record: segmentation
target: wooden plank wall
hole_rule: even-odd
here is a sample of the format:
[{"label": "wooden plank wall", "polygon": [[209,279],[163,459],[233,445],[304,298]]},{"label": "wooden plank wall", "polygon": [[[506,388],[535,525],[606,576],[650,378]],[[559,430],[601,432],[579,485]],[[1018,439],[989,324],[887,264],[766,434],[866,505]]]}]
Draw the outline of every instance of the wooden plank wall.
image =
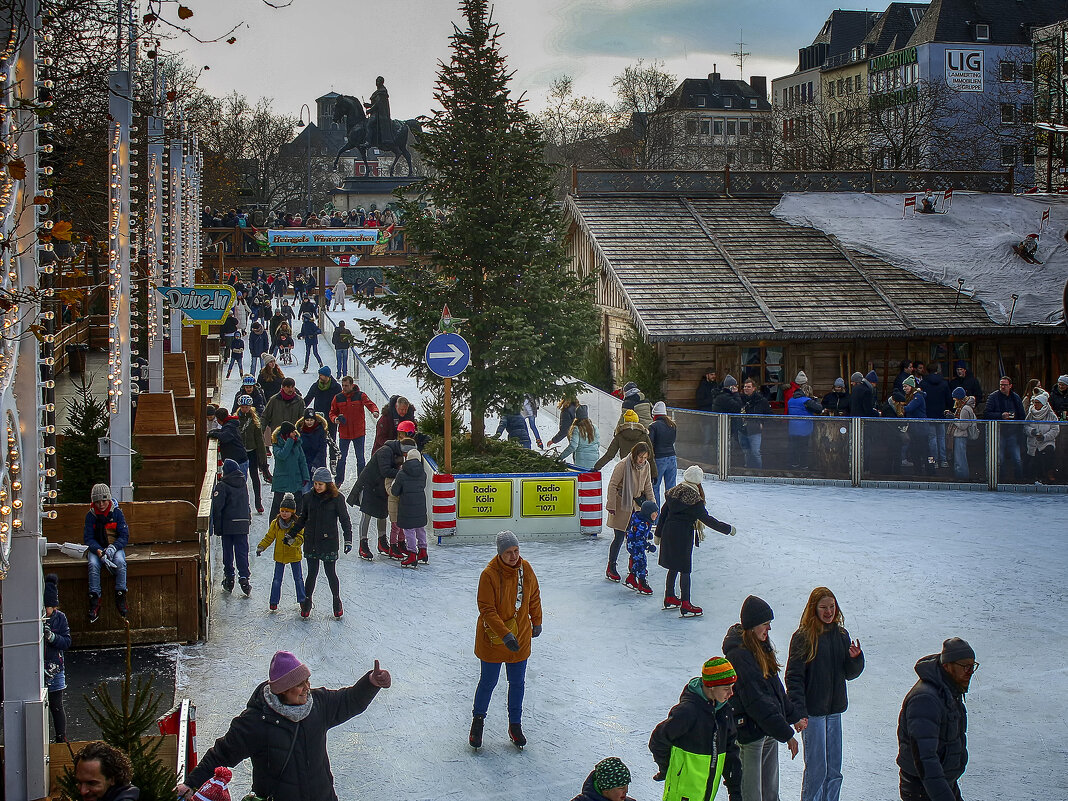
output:
[{"label": "wooden plank wall", "polygon": [[[87,745],[87,741],[66,743],[49,744],[49,799],[60,799],[64,797],[58,783],[59,778],[63,775],[65,770],[73,766],[73,755],[77,755],[82,748]],[[177,736],[172,734],[161,736],[146,736],[141,740],[163,740],[162,744],[157,752],[158,759],[170,768],[176,769],[177,763]]]}]

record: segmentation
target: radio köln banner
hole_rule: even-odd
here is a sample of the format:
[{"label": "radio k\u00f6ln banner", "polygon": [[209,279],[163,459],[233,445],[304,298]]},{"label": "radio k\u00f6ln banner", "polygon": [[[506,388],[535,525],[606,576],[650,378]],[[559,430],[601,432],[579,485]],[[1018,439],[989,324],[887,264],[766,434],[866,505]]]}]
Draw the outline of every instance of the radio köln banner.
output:
[{"label": "radio k\u00f6ln banner", "polygon": [[945,73],[947,86],[959,92],[975,92],[982,93],[984,84],[984,51],[980,49],[968,50],[952,50],[946,49],[946,68]]}]

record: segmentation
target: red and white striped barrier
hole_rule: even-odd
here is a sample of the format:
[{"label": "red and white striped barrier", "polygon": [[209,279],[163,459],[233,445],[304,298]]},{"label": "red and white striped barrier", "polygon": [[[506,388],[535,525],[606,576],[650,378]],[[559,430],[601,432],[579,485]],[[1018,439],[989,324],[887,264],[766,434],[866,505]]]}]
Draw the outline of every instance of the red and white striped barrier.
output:
[{"label": "red and white striped barrier", "polygon": [[434,472],[432,479],[432,521],[433,533],[439,536],[455,534],[457,525],[456,500],[456,483],[453,475]]},{"label": "red and white striped barrier", "polygon": [[578,477],[578,483],[580,530],[582,534],[591,535],[598,535],[602,528],[602,508],[603,510],[601,472],[581,473]]}]

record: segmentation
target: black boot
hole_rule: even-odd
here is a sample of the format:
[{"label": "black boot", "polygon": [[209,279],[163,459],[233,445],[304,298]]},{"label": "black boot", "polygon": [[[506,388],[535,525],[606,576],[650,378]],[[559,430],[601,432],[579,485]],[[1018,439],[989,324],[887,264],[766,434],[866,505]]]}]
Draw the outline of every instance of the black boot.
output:
[{"label": "black boot", "polygon": [[232,593],[234,587],[235,581],[233,577],[225,577],[222,581],[222,589],[228,593]]},{"label": "black boot", "polygon": [[99,617],[101,606],[101,602],[100,595],[96,593],[90,593],[89,598],[88,617],[90,623],[95,623]]},{"label": "black boot", "polygon": [[243,593],[248,598],[251,594],[251,589],[250,579],[244,577],[239,579],[239,584]]},{"label": "black boot", "polygon": [[126,590],[115,590],[115,602],[117,611],[122,617],[126,617],[128,613],[128,607],[126,601]]},{"label": "black boot", "polygon": [[474,716],[472,722],[469,737],[469,744],[476,749],[482,747],[484,723],[484,716]]},{"label": "black boot", "polygon": [[522,749],[527,744],[527,740],[524,734],[520,723],[509,723],[509,734],[510,738],[516,747]]}]

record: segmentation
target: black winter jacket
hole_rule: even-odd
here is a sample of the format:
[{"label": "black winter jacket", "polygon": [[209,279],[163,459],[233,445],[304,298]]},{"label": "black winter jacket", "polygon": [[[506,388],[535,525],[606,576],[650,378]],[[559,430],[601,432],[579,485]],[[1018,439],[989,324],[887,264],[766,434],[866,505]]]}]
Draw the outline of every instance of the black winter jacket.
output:
[{"label": "black winter jacket", "polygon": [[870,417],[877,416],[875,408],[875,398],[873,390],[870,384],[866,380],[853,385],[849,398],[849,415],[855,417]]},{"label": "black winter jacket", "polygon": [[840,393],[833,391],[824,396],[821,403],[825,411],[832,416],[844,416],[850,414],[850,396],[844,392]]},{"label": "black winter jacket", "polygon": [[[749,415],[771,416],[773,412],[769,402],[766,397],[758,391],[754,391],[752,395],[741,394],[742,406],[742,414]],[[764,421],[757,419],[740,421],[740,430],[753,435],[758,435],[762,433]]]},{"label": "black winter jacket", "polygon": [[897,761],[902,773],[921,780],[931,801],[955,801],[957,797],[951,788],[964,772],[968,761],[966,736],[967,714],[962,693],[939,663],[939,653],[922,657],[914,666],[919,679],[906,696],[899,716],[898,731],[899,751]]},{"label": "black winter jacket", "polygon": [[208,433],[208,437],[218,440],[220,459],[231,459],[239,463],[248,461],[248,454],[245,447],[244,438],[240,430],[239,422],[236,417],[231,416],[228,420],[217,429]]},{"label": "black winter jacket", "polygon": [[970,370],[966,370],[964,378],[955,376],[949,382],[950,392],[958,387],[963,387],[968,396],[975,397],[977,404],[982,402],[984,399],[980,383]]},{"label": "black winter jacket", "polygon": [[277,713],[264,698],[265,681],[256,688],[243,711],[232,721],[226,733],[209,749],[195,769],[188,773],[185,780],[187,786],[198,787],[212,777],[217,766],[233,767],[248,758],[252,763],[252,790],[258,796],[276,801],[337,801],[326,743],[328,730],[364,712],[379,690],[371,684],[368,672],[353,686],[336,690],[317,688],[311,690],[312,710],[302,721],[294,722]]},{"label": "black winter jacket", "polygon": [[723,414],[740,414],[743,406],[742,397],[740,392],[733,392],[729,390],[724,390],[714,398],[712,411]]},{"label": "black winter jacket", "polygon": [[730,531],[730,525],[717,520],[708,513],[698,493],[690,487],[680,484],[666,493],[664,506],[658,518],[655,533],[661,539],[657,563],[666,569],[687,573],[691,572],[692,562],[692,551],[695,544],[695,523],[699,520],[715,530],[725,534]]},{"label": "black winter jacket", "polygon": [[694,679],[683,688],[678,702],[670,711],[667,718],[655,727],[649,740],[648,747],[661,773],[667,773],[673,745],[691,754],[711,755],[711,766],[705,798],[711,797],[716,789],[712,784],[715,779],[716,762],[719,754],[725,754],[723,780],[732,799],[741,792],[741,763],[734,717],[728,702],[717,709],[716,701],[705,698],[699,687],[694,686]]},{"label": "black winter jacket", "polygon": [[1068,390],[1062,393],[1055,383],[1049,393],[1050,405],[1054,412],[1059,416],[1068,412]]},{"label": "black winter jacket", "polygon": [[338,558],[340,548],[338,529],[340,525],[346,543],[352,544],[352,532],[350,519],[343,496],[332,497],[327,491],[320,493],[313,491],[304,496],[304,507],[288,537],[293,538],[303,531],[304,535],[303,549],[306,557],[329,560]]},{"label": "black winter jacket", "polygon": [[953,408],[953,401],[951,395],[951,388],[944,378],[938,373],[933,373],[924,377],[920,383],[920,387],[926,395],[926,409],[928,418],[935,419],[944,419],[946,411]]},{"label": "black winter jacket", "polygon": [[702,378],[696,391],[695,398],[696,406],[697,410],[709,412],[713,412],[713,404],[716,396],[723,391],[721,383],[717,382],[709,382],[706,378]]},{"label": "black winter jacket", "polygon": [[653,459],[676,456],[675,444],[677,437],[677,428],[662,417],[657,417],[649,427],[648,435],[653,447]]},{"label": "black winter jacket", "polygon": [[405,454],[412,446],[403,444],[398,440],[390,440],[374,452],[364,469],[359,475],[347,499],[348,505],[358,507],[363,512],[375,518],[381,519],[388,517],[388,498],[384,483],[385,478],[395,479],[403,463]]},{"label": "black winter jacket", "polygon": [[557,433],[553,436],[552,441],[557,442],[568,439],[570,435],[570,431],[572,424],[576,421],[577,406],[573,404],[569,404],[560,410],[560,421]]},{"label": "black winter jacket", "polygon": [[754,655],[742,644],[742,624],[736,623],[729,628],[722,644],[724,655],[734,667],[738,677],[730,703],[734,713],[739,743],[750,743],[768,735],[785,744],[795,736],[792,724],[802,719],[787,696],[778,672],[765,679]]},{"label": "black winter jacket", "polygon": [[212,497],[211,512],[212,530],[215,535],[235,536],[248,535],[251,523],[251,515],[247,482],[245,475],[240,470],[226,475],[216,483]]},{"label": "black winter jacket", "polygon": [[421,457],[419,460],[406,459],[391,486],[392,495],[398,496],[397,526],[403,529],[414,529],[426,526],[428,520],[426,504],[426,473]]},{"label": "black winter jacket", "polygon": [[846,683],[860,675],[864,667],[863,653],[854,659],[849,656],[850,639],[847,631],[836,624],[828,625],[819,637],[816,654],[811,662],[806,661],[808,654],[808,638],[806,633],[799,628],[791,639],[785,677],[785,685],[790,699],[800,718],[844,713],[848,705]]}]

